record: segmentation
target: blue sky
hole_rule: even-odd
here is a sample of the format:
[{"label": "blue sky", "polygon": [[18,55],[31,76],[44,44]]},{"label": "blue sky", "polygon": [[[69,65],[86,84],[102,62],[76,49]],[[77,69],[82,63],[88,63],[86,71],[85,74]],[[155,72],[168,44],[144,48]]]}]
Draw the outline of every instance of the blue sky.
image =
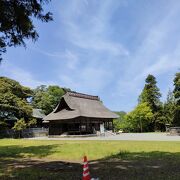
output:
[{"label": "blue sky", "polygon": [[136,1],[132,0],[54,0],[45,8],[53,13],[54,21],[47,24],[35,21],[36,26],[40,36],[37,42],[34,43],[28,40],[26,49],[22,47],[12,48],[8,48],[8,50],[0,67],[0,76],[6,76],[14,79],[25,85],[33,88],[41,84],[52,85],[56,84],[62,87],[68,87],[76,91],[100,96],[105,105],[112,110],[121,110],[130,111],[137,105],[137,99],[143,88],[145,79],[148,74],[152,74],[157,78],[158,84],[162,94],[162,100],[165,99],[169,88],[173,89],[173,82],[174,74],[179,71],[180,65],[180,0],[150,0],[140,0]]}]

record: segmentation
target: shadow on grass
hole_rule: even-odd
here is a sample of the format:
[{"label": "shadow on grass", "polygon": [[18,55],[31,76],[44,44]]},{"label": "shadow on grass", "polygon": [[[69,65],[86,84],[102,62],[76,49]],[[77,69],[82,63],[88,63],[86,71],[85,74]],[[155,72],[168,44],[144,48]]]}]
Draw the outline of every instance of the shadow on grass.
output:
[{"label": "shadow on grass", "polygon": [[[100,180],[133,180],[137,179],[150,180],[156,179],[165,180],[180,180],[180,152],[176,153],[162,152],[158,151],[150,152],[132,152],[120,151],[119,153],[97,160],[89,161],[90,172],[92,177],[99,177]],[[37,160],[18,159],[14,160],[7,160],[4,158],[0,158],[0,179],[19,179],[26,180],[30,179],[35,180],[41,179],[46,180],[54,179],[52,180],[78,180],[82,179],[82,163],[78,162],[53,161]],[[47,150],[51,154],[51,148]],[[43,153],[39,153],[42,155]]]},{"label": "shadow on grass", "polygon": [[54,153],[57,146],[59,147],[61,145],[57,144],[59,145],[52,145],[36,146],[31,146],[25,147],[18,145],[2,146],[0,148],[0,157],[7,158],[17,158],[32,157],[34,156],[40,158],[45,157]]},{"label": "shadow on grass", "polygon": [[11,179],[24,180],[57,180],[64,180],[70,180],[83,179],[81,178],[82,172],[82,166],[80,163],[76,163],[60,161],[52,161],[34,160],[27,159],[15,160],[9,160],[0,158],[0,179],[7,180]]},{"label": "shadow on grass", "polygon": [[101,177],[101,179],[115,180],[122,179],[120,180],[133,179],[141,179],[146,180],[153,179],[151,180],[158,179],[162,179],[162,180],[166,179],[173,180],[171,179],[179,180],[180,178],[180,152],[173,153],[167,152],[156,151],[148,152],[135,152],[121,151],[117,153],[98,160],[96,161],[91,161],[92,173],[93,171],[94,176]]},{"label": "shadow on grass", "polygon": [[132,159],[136,160],[139,159],[139,160],[144,159],[155,159],[168,158],[172,158],[177,157],[175,158],[180,158],[180,152],[173,153],[169,152],[155,151],[147,152],[141,151],[143,152],[137,152],[121,151],[117,152],[119,153],[113,154],[111,155],[104,158],[103,158],[104,160],[113,159],[129,159],[133,160]]}]

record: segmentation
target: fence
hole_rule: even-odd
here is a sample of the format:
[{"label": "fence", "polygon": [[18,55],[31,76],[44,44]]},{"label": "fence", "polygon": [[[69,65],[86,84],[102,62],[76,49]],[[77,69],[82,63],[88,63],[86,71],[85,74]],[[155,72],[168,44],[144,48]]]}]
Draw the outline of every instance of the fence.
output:
[{"label": "fence", "polygon": [[170,135],[180,135],[180,127],[170,127],[169,129]]},{"label": "fence", "polygon": [[48,133],[49,129],[47,128],[42,128],[44,127],[40,128],[33,128],[25,129],[22,133],[22,137],[27,137],[25,138],[32,137],[41,137],[48,136]]},{"label": "fence", "polygon": [[[41,137],[48,136],[48,133],[49,129],[47,128],[43,128],[43,127],[41,128],[29,128],[24,130],[20,132],[20,136],[24,138],[37,137]],[[0,135],[3,137],[15,138],[19,137],[19,132],[16,131],[12,129],[5,129],[7,130],[2,130],[0,131]]]}]

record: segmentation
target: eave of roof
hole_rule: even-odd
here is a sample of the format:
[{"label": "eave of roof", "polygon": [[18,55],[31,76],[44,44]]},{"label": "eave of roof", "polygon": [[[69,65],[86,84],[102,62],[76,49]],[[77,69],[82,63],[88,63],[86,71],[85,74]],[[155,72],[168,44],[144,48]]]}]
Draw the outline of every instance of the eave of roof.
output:
[{"label": "eave of roof", "polygon": [[33,116],[34,118],[38,118],[43,119],[45,117],[45,113],[44,115],[41,109],[33,109]]},{"label": "eave of roof", "polygon": [[105,107],[99,99],[98,96],[93,96],[81,94],[80,93],[76,94],[67,93],[61,98],[64,98],[65,101],[70,109],[71,110],[64,109],[57,112],[58,107],[56,107],[55,111],[54,111],[45,117],[43,119],[47,121],[56,120],[60,120],[71,119],[79,117],[101,118],[114,119],[119,117],[119,116]]}]

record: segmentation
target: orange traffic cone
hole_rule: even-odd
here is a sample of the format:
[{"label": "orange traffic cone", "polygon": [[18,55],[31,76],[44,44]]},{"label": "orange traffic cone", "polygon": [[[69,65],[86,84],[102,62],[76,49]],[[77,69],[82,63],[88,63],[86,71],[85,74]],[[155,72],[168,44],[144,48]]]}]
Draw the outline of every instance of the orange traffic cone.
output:
[{"label": "orange traffic cone", "polygon": [[89,168],[87,158],[88,157],[84,156],[83,169],[83,176],[82,180],[90,180],[91,179],[90,176]]}]

